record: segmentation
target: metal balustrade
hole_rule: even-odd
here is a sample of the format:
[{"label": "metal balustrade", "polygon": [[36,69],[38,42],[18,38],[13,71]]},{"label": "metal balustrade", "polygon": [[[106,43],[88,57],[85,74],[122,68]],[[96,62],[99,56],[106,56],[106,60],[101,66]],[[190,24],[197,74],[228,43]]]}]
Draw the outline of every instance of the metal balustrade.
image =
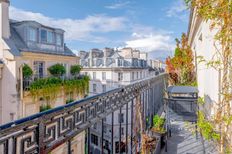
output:
[{"label": "metal balustrade", "polygon": [[[48,153],[63,143],[68,143],[67,153],[71,153],[71,139],[86,129],[88,138],[87,144],[88,149],[90,149],[90,126],[97,122],[101,122],[103,118],[108,115],[112,115],[112,128],[113,130],[114,118],[114,111],[121,109],[126,104],[126,123],[128,124],[128,102],[131,102],[131,118],[134,118],[135,111],[134,106],[136,102],[135,100],[139,98],[143,105],[143,119],[146,120],[146,117],[152,117],[163,104],[163,94],[167,79],[167,74],[159,74],[161,75],[149,77],[124,87],[119,88],[97,95],[90,97],[62,106],[43,112],[11,122],[7,124],[0,126],[0,150],[5,154],[41,153],[41,154]],[[131,119],[131,133],[128,132],[128,126],[126,128],[126,137],[130,133],[130,138],[126,140],[126,153],[129,153],[128,148],[129,146],[133,154],[133,140],[135,133],[133,131],[135,121]],[[111,143],[115,143],[113,141],[114,132],[111,130]],[[115,145],[111,144],[110,148],[112,153]],[[102,130],[102,139],[104,138],[104,133]],[[103,140],[101,144],[103,154]],[[121,145],[121,139],[119,142],[119,148]],[[137,97],[142,96],[144,97]]]}]

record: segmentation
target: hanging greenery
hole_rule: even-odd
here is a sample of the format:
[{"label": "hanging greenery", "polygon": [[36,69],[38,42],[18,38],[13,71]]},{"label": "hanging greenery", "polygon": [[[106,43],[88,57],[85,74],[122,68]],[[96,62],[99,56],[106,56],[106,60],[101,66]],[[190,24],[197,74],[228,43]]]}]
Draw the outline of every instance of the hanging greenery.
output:
[{"label": "hanging greenery", "polygon": [[24,64],[22,69],[23,73],[23,78],[29,78],[33,75],[33,71],[32,70],[27,64]]},{"label": "hanging greenery", "polygon": [[57,94],[60,90],[62,85],[62,80],[58,78],[52,77],[48,78],[45,78],[39,79],[35,81],[29,86],[30,92],[34,99],[40,98],[41,97],[47,100],[47,101],[52,100],[54,100],[56,98]]},{"label": "hanging greenery", "polygon": [[77,77],[77,74],[78,76],[80,72],[82,68],[82,66],[81,65],[72,65],[70,69],[70,73],[74,76]]},{"label": "hanging greenery", "polygon": [[[52,101],[55,99],[56,99],[58,93],[61,91],[62,87],[63,87],[65,93],[70,95],[71,93],[74,94],[84,96],[87,92],[88,94],[89,82],[89,77],[85,76],[83,76],[83,77],[79,79],[63,80],[62,80],[59,78],[54,77],[39,79],[32,83],[29,88],[30,90],[30,92],[34,99],[43,98],[48,101]],[[69,98],[72,99],[74,98]]]},{"label": "hanging greenery", "polygon": [[66,73],[65,67],[61,64],[56,64],[54,65],[49,67],[48,69],[49,73],[55,77],[60,77]]}]

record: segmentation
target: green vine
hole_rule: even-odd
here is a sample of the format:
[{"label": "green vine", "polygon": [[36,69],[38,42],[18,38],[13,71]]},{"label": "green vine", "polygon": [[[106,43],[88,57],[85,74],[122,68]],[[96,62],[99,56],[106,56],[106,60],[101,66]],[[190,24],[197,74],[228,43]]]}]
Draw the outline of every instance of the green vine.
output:
[{"label": "green vine", "polygon": [[199,128],[198,128],[200,132],[205,139],[210,140],[212,139],[217,141],[220,140],[220,134],[214,131],[214,125],[206,119],[204,113],[201,111],[199,111],[198,114],[198,119],[197,124]]}]

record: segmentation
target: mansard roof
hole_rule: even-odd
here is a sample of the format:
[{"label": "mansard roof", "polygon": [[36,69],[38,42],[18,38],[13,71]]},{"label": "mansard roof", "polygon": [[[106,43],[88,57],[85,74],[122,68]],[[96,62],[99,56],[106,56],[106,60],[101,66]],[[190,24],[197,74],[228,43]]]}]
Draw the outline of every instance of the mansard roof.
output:
[{"label": "mansard roof", "polygon": [[54,30],[60,33],[64,33],[64,30],[57,28],[56,28],[45,26],[35,21],[19,21],[11,20],[10,23],[10,31],[11,35],[9,39],[4,38],[4,40],[6,43],[10,48],[11,53],[15,56],[20,56],[21,54],[21,52],[27,52],[40,53],[57,55],[70,56],[76,56],[66,45],[65,43],[64,46],[64,50],[62,51],[57,51],[46,49],[42,49],[38,47],[34,47],[32,48],[28,46],[27,45],[21,37],[19,33],[17,32],[15,27],[19,26],[17,25],[28,24],[33,24],[50,29]]}]

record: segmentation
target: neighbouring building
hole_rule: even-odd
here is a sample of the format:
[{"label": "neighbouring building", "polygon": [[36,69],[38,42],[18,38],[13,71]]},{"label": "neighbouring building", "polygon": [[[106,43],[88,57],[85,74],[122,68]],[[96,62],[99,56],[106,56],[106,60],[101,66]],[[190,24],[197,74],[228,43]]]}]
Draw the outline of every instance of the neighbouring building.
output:
[{"label": "neighbouring building", "polygon": [[[22,68],[26,63],[33,71],[33,79],[43,78],[49,76],[47,68],[57,63],[62,64],[66,68],[66,72],[65,76],[70,76],[70,66],[78,64],[79,58],[64,44],[64,30],[43,25],[36,21],[15,21],[9,19],[9,0],[0,0],[0,61],[0,103],[0,124],[2,124],[27,116],[40,112],[40,106],[44,103],[44,99],[34,100],[30,93],[26,90],[22,73]],[[72,142],[72,147],[73,153],[84,153],[85,133],[83,132],[75,137]],[[51,107],[55,107],[66,104],[66,94],[60,90],[55,99],[51,104]],[[51,153],[61,154],[67,153],[67,149],[66,145],[61,145]],[[79,99],[79,96],[75,96],[75,99]]]},{"label": "neighbouring building", "polygon": [[204,98],[206,107],[207,116],[211,116],[214,112],[214,104],[219,101],[219,81],[220,83],[219,74],[220,72],[215,69],[211,67],[207,67],[205,62],[200,63],[199,62],[199,57],[203,57],[206,61],[210,61],[214,58],[212,57],[217,57],[218,52],[217,51],[217,47],[219,47],[215,42],[215,35],[217,31],[218,30],[210,28],[211,26],[211,21],[204,21],[201,17],[197,15],[196,9],[192,9],[191,11],[189,23],[188,34],[188,42],[193,52],[195,59],[195,63],[196,69],[199,94],[200,97]]},{"label": "neighbouring building", "polygon": [[165,64],[160,60],[156,59],[151,59],[153,60],[149,60],[149,66],[153,67],[151,68],[164,69],[165,68]]},{"label": "neighbouring building", "polygon": [[[124,48],[120,50],[116,50],[109,48],[104,48],[103,50],[93,49],[90,52],[82,51],[79,52],[80,60],[80,64],[83,66],[82,73],[90,76],[90,95],[94,95],[102,93],[122,86],[130,84],[134,82],[145,78],[149,76],[149,71],[147,61],[147,53],[142,52],[131,48]],[[105,153],[110,153],[111,145],[112,118],[110,114],[104,120],[104,124],[102,129],[101,123],[97,123],[91,127],[91,153],[100,153],[101,147],[101,132],[103,129],[104,133],[103,145]],[[120,115],[119,111],[114,111],[114,122],[113,126],[114,138],[114,149],[113,153],[118,153],[119,149],[119,123],[121,120],[121,145],[123,146],[125,142],[126,134],[126,107],[124,106]],[[128,133],[130,136],[131,128],[130,130],[131,118],[131,103],[128,106]],[[123,148],[122,147],[121,153],[125,153],[125,148]],[[129,148],[128,152],[132,150]]]}]

